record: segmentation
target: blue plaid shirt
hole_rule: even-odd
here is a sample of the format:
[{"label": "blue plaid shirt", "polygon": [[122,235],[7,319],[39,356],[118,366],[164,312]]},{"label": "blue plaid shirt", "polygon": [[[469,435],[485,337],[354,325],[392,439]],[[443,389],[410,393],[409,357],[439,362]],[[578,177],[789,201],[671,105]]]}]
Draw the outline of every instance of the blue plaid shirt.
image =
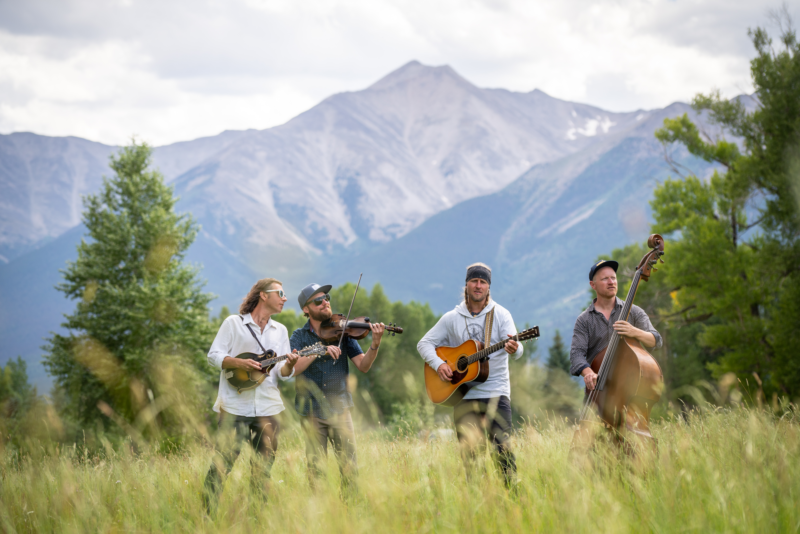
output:
[{"label": "blue plaid shirt", "polygon": [[[349,373],[349,362],[341,357],[336,361],[328,354],[314,360],[305,371],[296,377],[296,393],[295,408],[300,415],[305,417],[311,415],[323,419],[328,419],[331,415],[341,413],[353,406],[352,398],[347,386],[347,381]],[[308,320],[303,327],[294,331],[290,339],[291,348],[299,350],[320,341],[326,346],[332,344],[323,342],[313,331]],[[352,358],[364,353],[356,340],[347,336],[342,344],[342,355]]]}]

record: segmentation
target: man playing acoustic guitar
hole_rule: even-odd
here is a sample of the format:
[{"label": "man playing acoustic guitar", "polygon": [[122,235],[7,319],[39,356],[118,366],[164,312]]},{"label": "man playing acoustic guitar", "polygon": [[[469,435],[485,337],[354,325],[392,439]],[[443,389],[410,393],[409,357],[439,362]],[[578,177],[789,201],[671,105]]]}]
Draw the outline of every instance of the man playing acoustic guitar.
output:
[{"label": "man playing acoustic guitar", "polygon": [[[479,449],[484,442],[484,433],[495,445],[495,458],[503,474],[506,485],[511,486],[516,472],[515,458],[509,446],[509,441],[512,419],[510,401],[509,354],[523,355],[523,347],[516,340],[508,340],[503,349],[489,355],[489,376],[485,382],[474,385],[454,408],[454,421],[468,477],[473,469],[473,462]],[[436,353],[436,348],[442,346],[458,346],[470,339],[481,342],[486,346],[497,343],[517,333],[511,313],[490,298],[491,269],[483,263],[474,263],[467,268],[464,301],[442,316],[435,326],[420,340],[417,346],[419,353],[429,366],[436,370],[442,381],[450,381],[453,375],[452,370]]]},{"label": "man playing acoustic guitar", "polygon": [[[218,445],[204,484],[204,500],[209,513],[214,512],[222,485],[222,474],[229,471],[241,451],[242,445],[247,441],[259,454],[252,457],[260,466],[253,466],[251,477],[252,486],[265,488],[277,448],[280,425],[279,415],[284,407],[277,385],[277,379],[286,380],[294,376],[298,354],[292,354],[286,327],[270,318],[281,311],[286,301],[281,282],[270,277],[257,281],[244,299],[239,309],[240,315],[231,315],[223,322],[208,354],[208,363],[220,370],[219,392],[213,410],[219,413]],[[265,350],[273,350],[280,355],[290,354],[287,359],[276,364],[270,371],[268,377],[256,387],[239,392],[226,381],[226,369],[260,370],[262,365],[251,359],[240,359],[235,356],[244,353],[262,354]]]},{"label": "man playing acoustic guitar", "polygon": [[595,356],[608,346],[612,332],[638,340],[646,349],[661,348],[662,338],[652,325],[645,311],[635,305],[631,306],[630,316],[631,322],[619,319],[624,302],[617,297],[617,276],[618,262],[611,260],[596,262],[590,269],[589,275],[590,285],[597,295],[590,306],[580,314],[575,323],[570,351],[571,373],[576,376],[583,376],[588,391],[594,390],[597,379],[597,375],[590,366]]}]

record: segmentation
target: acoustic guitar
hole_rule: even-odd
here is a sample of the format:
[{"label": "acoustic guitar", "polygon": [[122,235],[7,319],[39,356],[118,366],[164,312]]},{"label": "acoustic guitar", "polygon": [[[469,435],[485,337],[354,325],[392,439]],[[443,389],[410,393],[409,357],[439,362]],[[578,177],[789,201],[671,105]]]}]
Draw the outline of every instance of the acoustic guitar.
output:
[{"label": "acoustic guitar", "polygon": [[444,381],[439,377],[438,372],[426,363],[424,372],[426,391],[430,400],[436,404],[447,406],[454,406],[460,402],[471,386],[469,383],[484,383],[489,377],[489,361],[488,356],[504,347],[508,340],[524,341],[536,338],[540,335],[538,326],[534,326],[505,340],[485,348],[481,342],[469,340],[457,347],[437,347],[436,354],[449,365],[453,373],[450,381]]},{"label": "acoustic guitar", "polygon": [[[261,384],[266,378],[271,369],[278,363],[287,359],[290,355],[276,356],[275,352],[271,350],[267,350],[265,354],[260,355],[252,353],[243,353],[236,356],[237,359],[250,359],[260,363],[262,369],[227,369],[225,373],[225,377],[230,385],[237,389],[238,393],[254,388]],[[318,342],[299,351],[298,355],[302,357],[318,357],[326,354],[327,347]]]}]

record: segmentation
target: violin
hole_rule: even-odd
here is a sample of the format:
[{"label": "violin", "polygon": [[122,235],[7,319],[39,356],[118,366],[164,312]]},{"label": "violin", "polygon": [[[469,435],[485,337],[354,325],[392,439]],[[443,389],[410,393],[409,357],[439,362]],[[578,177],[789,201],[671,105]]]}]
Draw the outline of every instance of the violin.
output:
[{"label": "violin", "polygon": [[[333,314],[329,320],[321,324],[319,333],[317,332],[318,337],[327,343],[338,343],[343,334],[356,340],[360,340],[366,337],[371,331],[371,322],[369,317],[357,317],[347,321],[344,314]],[[403,334],[403,328],[389,322],[385,327],[385,331],[390,332],[390,335]]]},{"label": "violin", "polygon": [[[589,448],[600,422],[602,427],[613,432],[616,441],[623,442],[628,450],[634,442],[655,445],[655,439],[650,432],[649,418],[652,406],[659,401],[664,388],[663,375],[658,363],[637,340],[624,337],[614,332],[611,336],[608,346],[592,359],[591,368],[599,375],[594,390],[588,391],[573,439],[571,450],[583,451]],[[619,317],[627,322],[639,283],[648,280],[664,253],[664,241],[661,235],[652,234],[646,243],[651,250],[642,258],[635,271],[631,286]],[[589,418],[592,413],[596,414],[596,418]]]}]

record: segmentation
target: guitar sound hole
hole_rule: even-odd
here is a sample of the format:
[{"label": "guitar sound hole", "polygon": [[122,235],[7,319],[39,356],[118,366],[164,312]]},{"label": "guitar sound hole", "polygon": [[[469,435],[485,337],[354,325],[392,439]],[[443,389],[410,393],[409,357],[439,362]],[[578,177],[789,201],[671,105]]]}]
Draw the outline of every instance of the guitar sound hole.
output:
[{"label": "guitar sound hole", "polygon": [[457,364],[457,368],[459,372],[463,373],[467,370],[468,366],[468,361],[466,357],[463,356],[458,359]]}]

